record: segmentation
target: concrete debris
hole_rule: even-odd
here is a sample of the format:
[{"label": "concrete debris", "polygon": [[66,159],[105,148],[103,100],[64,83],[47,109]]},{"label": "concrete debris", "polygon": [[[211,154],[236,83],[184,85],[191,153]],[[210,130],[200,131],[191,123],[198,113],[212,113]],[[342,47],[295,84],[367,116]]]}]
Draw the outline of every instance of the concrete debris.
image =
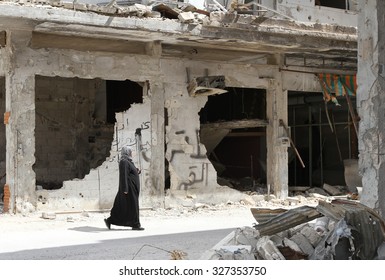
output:
[{"label": "concrete debris", "polygon": [[195,18],[194,14],[191,12],[181,12],[183,13],[179,13],[178,18],[182,23],[190,23],[194,22]]},{"label": "concrete debris", "polygon": [[67,218],[67,222],[74,222],[75,221],[73,217],[72,216],[68,216]]},{"label": "concrete debris", "polygon": [[171,256],[171,260],[183,260],[187,259],[187,253],[184,252],[179,250],[173,250],[173,252],[172,250],[170,254]]},{"label": "concrete debris", "polygon": [[43,212],[41,217],[44,219],[49,219],[51,220],[56,219],[56,213],[52,212]]},{"label": "concrete debris", "polygon": [[276,246],[269,238],[268,236],[263,236],[258,240],[256,250],[258,254],[259,257],[256,259],[275,260],[285,260],[284,256],[282,254]]},{"label": "concrete debris", "polygon": [[249,251],[251,251],[251,246],[242,246],[244,247],[238,246],[225,246],[220,249],[216,251],[215,255],[210,259],[213,260],[253,260],[254,258],[253,254]]},{"label": "concrete debris", "polygon": [[94,4],[78,3],[74,1],[46,0],[8,0],[9,4],[13,3],[25,6],[30,5],[50,7],[68,9],[81,12],[89,12],[112,16],[125,17],[136,17],[159,18],[178,19],[183,23],[201,23],[209,16],[210,12],[198,9],[195,6],[181,2],[182,3],[170,3],[166,4],[162,3],[158,3],[151,5],[145,5],[137,3],[130,3],[126,4],[118,3],[104,5],[100,4]]},{"label": "concrete debris", "polygon": [[258,223],[252,227],[243,227],[234,231],[216,245],[214,250],[218,255],[218,250],[222,249],[220,256],[214,257],[212,250],[203,255],[201,259],[235,259],[235,254],[231,255],[231,251],[223,251],[226,246],[244,248],[241,246],[250,246],[254,259],[279,260],[301,259],[308,260],[362,260],[385,259],[385,221],[373,210],[355,201],[336,199],[330,202],[322,201],[315,207],[306,206],[289,209],[251,209],[254,217]]},{"label": "concrete debris", "polygon": [[336,196],[346,194],[347,191],[345,186],[332,186],[328,184],[325,183],[323,186],[323,189],[329,194],[333,196]]}]

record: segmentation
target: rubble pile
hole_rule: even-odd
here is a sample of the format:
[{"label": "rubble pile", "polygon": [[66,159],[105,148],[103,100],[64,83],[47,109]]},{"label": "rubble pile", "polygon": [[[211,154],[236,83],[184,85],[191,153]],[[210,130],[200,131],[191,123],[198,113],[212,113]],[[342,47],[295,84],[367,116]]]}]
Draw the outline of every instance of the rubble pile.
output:
[{"label": "rubble pile", "polygon": [[203,254],[201,259],[232,260],[238,259],[275,260],[362,260],[385,259],[385,221],[373,210],[355,201],[337,199],[330,202],[320,201],[316,207],[302,206],[288,210],[282,209],[263,209],[251,208],[253,215],[257,222],[254,226],[240,228],[231,233],[213,248]]},{"label": "rubble pile", "polygon": [[[45,8],[61,8],[74,11],[95,13],[98,14],[119,17],[157,18],[164,19],[177,20],[182,23],[191,24],[201,24],[207,21],[212,21],[218,24],[221,22],[235,23],[236,22],[246,24],[252,23],[253,24],[260,23],[266,20],[265,11],[255,9],[246,5],[241,5],[236,1],[230,2],[228,9],[222,6],[218,3],[214,3],[209,6],[207,10],[199,9],[188,3],[173,1],[165,1],[164,3],[157,1],[149,1],[148,5],[141,4],[142,1],[128,1],[128,4],[119,3],[115,0],[111,0],[108,4],[96,4],[80,3],[76,1],[63,0],[0,0],[0,2],[4,2],[11,3],[22,6],[41,6]],[[243,17],[237,15],[242,13]]]}]

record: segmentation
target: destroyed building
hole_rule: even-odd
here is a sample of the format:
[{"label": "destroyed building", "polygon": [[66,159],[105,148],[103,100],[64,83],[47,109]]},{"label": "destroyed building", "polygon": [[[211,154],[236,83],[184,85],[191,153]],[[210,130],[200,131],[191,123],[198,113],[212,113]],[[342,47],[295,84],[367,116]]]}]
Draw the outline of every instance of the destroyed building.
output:
[{"label": "destroyed building", "polygon": [[[346,185],[346,171],[356,176],[360,165],[364,185],[363,198],[370,207],[380,210],[379,199],[381,192],[377,187],[382,180],[375,175],[382,167],[365,161],[376,157],[370,152],[379,134],[369,116],[378,109],[368,100],[361,100],[362,114],[357,103],[361,90],[377,90],[364,83],[357,90],[358,10],[357,1],[272,0],[252,1],[208,1],[205,7],[176,1],[83,3],[54,0],[0,0],[0,111],[4,116],[4,124],[0,131],[0,168],[1,184],[4,189],[4,209],[13,213],[38,210],[77,210],[108,209],[112,204],[117,185],[119,151],[124,144],[134,148],[136,164],[141,168],[142,193],[140,198],[142,207],[164,207],[169,203],[179,203],[188,196],[199,202],[213,203],[243,198],[242,186],[231,182],[246,178],[252,187],[258,182],[265,186],[280,199],[286,199],[292,186]],[[371,40],[379,34],[368,27],[362,52],[379,51]],[[370,71],[369,58],[362,55],[363,75]],[[353,188],[361,184],[361,177],[352,181]],[[376,13],[378,7],[374,4],[369,11]],[[360,128],[357,139],[359,121],[364,123]]]}]

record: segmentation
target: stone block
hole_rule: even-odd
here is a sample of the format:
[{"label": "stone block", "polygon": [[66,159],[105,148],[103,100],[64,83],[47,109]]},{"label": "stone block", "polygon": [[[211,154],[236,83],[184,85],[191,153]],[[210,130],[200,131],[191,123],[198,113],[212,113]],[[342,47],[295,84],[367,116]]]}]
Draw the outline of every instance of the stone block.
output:
[{"label": "stone block", "polygon": [[314,248],[307,238],[302,234],[300,233],[298,233],[296,234],[290,238],[290,240],[296,243],[299,247],[303,253],[309,256],[313,254],[314,250]]},{"label": "stone block", "polygon": [[266,236],[261,237],[263,238],[258,239],[257,245],[257,249],[256,247],[258,253],[263,259],[268,260],[285,260],[284,256],[282,254],[272,241]]},{"label": "stone block", "polygon": [[52,220],[56,219],[56,213],[52,212],[43,212],[42,214],[42,218],[44,219],[48,219]]},{"label": "stone block", "polygon": [[312,245],[314,247],[316,247],[321,240],[322,238],[315,229],[309,226],[304,226],[300,232],[300,233],[304,235]]},{"label": "stone block", "polygon": [[183,12],[178,15],[178,19],[183,23],[190,23],[194,21],[195,19],[195,17],[193,13],[191,12]]}]

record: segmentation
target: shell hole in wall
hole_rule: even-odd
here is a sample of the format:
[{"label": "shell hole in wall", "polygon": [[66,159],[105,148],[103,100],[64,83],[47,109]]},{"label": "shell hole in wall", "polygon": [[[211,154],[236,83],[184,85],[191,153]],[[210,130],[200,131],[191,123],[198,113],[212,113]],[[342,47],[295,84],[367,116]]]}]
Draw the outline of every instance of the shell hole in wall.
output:
[{"label": "shell hole in wall", "polygon": [[53,77],[35,76],[35,85],[36,122],[35,131],[35,163],[33,167],[36,175],[36,185],[44,189],[58,189],[62,187],[64,181],[75,179],[81,179],[93,169],[101,165],[109,155],[114,135],[115,113],[127,110],[132,103],[142,103],[142,87],[133,81],[109,81],[98,79],[88,79]]},{"label": "shell hole in wall", "polygon": [[266,157],[266,130],[264,125],[252,125],[256,122],[261,123],[265,122],[266,116],[266,91],[261,89],[226,87],[227,92],[222,94],[209,96],[206,105],[200,112],[200,120],[201,124],[200,135],[200,140],[205,146],[207,151],[207,155],[217,172],[218,180],[219,184],[233,187],[239,190],[255,190],[256,185],[263,185],[266,181],[266,171],[265,167]]}]

